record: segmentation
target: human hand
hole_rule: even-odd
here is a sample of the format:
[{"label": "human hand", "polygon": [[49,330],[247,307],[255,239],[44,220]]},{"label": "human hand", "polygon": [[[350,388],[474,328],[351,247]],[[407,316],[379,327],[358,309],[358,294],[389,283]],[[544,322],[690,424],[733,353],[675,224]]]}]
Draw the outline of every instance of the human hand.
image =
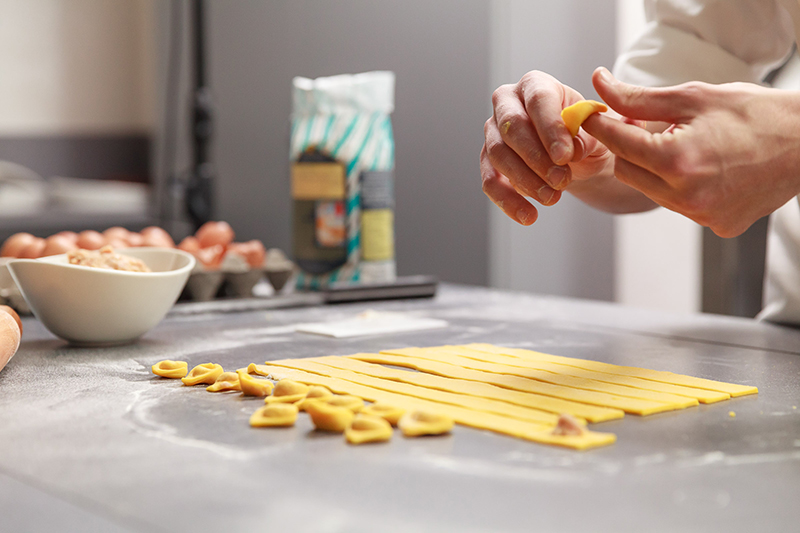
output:
[{"label": "human hand", "polygon": [[656,203],[686,216],[723,237],[734,237],[744,232],[752,223],[783,205],[800,191],[800,93],[766,88],[746,83],[714,85],[696,82],[665,88],[643,88],[619,82],[603,67],[594,72],[593,81],[597,92],[611,108],[629,119],[666,122],[671,125],[661,133],[652,133],[638,126],[596,115],[590,117],[582,124],[585,130],[605,145],[615,156],[615,176],[623,183],[640,191]]},{"label": "human hand", "polygon": [[533,224],[538,216],[536,208],[523,197],[528,196],[546,206],[555,204],[572,180],[585,179],[598,173],[605,165],[610,165],[611,155],[601,143],[583,131],[573,139],[559,115],[563,108],[583,99],[579,93],[544,72],[533,71],[526,74],[518,83],[502,86],[493,93],[493,115],[485,124],[484,131],[485,139],[480,158],[483,192],[511,218],[523,225]]}]

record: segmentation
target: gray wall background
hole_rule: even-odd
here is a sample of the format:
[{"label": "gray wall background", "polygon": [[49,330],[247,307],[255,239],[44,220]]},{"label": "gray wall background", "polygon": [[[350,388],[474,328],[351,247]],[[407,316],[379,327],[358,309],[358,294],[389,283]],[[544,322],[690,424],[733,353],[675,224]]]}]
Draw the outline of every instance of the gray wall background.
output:
[{"label": "gray wall background", "polygon": [[[218,172],[218,216],[231,222],[241,239],[261,238],[267,245],[290,249],[290,220],[288,142],[292,76],[314,77],[379,69],[390,69],[397,73],[396,109],[393,116],[396,144],[396,244],[399,275],[432,273],[447,281],[482,284],[547,294],[612,300],[613,296],[613,224],[611,216],[592,210],[567,195],[556,207],[542,210],[539,222],[528,229],[514,225],[486,199],[480,189],[478,157],[483,138],[483,123],[491,112],[491,93],[497,85],[514,81],[531,68],[547,71],[591,97],[590,75],[596,65],[610,65],[615,55],[615,0],[549,2],[542,0],[365,0],[255,0],[231,2],[211,0],[207,23],[210,82],[216,102],[216,130],[212,152]],[[161,87],[166,75],[165,54],[169,5],[160,3]],[[188,94],[188,65],[183,64],[184,94]],[[188,103],[183,102],[180,122],[186,125]],[[177,168],[186,168],[186,149],[182,151]]]},{"label": "gray wall background", "polygon": [[[396,250],[399,275],[434,274],[447,281],[486,284],[488,280],[488,207],[480,188],[478,164],[489,83],[489,3],[485,0],[340,0],[323,2],[310,0],[210,1],[207,20],[209,79],[216,106],[213,155],[218,173],[218,218],[229,220],[241,239],[260,238],[268,245],[290,250],[289,135],[291,104],[291,81],[294,76],[315,77],[382,69],[397,73],[396,108],[393,118],[396,147]],[[160,17],[161,81],[165,80],[168,5],[162,3]],[[178,168],[186,168],[187,152],[180,153]],[[188,120],[185,101],[182,105],[181,124]],[[184,89],[189,68],[184,62]]]}]

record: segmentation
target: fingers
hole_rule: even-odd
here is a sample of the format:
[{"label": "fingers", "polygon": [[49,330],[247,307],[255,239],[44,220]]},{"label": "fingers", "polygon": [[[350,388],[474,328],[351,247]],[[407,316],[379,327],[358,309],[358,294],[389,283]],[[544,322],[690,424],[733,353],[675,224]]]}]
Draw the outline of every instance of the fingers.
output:
[{"label": "fingers", "polygon": [[[493,96],[495,124],[504,144],[511,148],[521,161],[538,176],[542,177],[553,189],[564,189],[570,181],[570,167],[555,165],[542,142],[541,137],[543,133],[537,130],[518,95],[518,86],[503,86],[496,90]],[[518,174],[508,174],[505,169],[497,169],[511,178],[513,183],[517,183],[514,178]],[[490,149],[489,156],[495,156]],[[570,147],[572,141],[570,136]]]},{"label": "fingers", "polygon": [[482,178],[482,188],[485,194],[510,218],[523,225],[532,225],[538,217],[537,209],[532,205],[516,190],[507,177],[497,172],[489,160],[485,147],[481,150],[480,163]]},{"label": "fingers", "polygon": [[484,127],[485,142],[483,152],[491,165],[496,171],[505,176],[519,193],[532,197],[544,205],[551,205],[558,201],[560,195],[539,177],[520,156],[505,143],[496,125],[496,121],[489,119]]},{"label": "fingers", "polygon": [[571,100],[579,101],[580,97],[577,93],[568,99],[563,85],[554,78],[546,74],[536,71],[526,74],[516,86],[518,96],[538,133],[542,145],[547,152],[552,162],[558,165],[565,165],[574,159],[574,146],[572,137],[561,118],[561,110],[567,105],[575,103]]},{"label": "fingers", "polygon": [[595,152],[600,147],[600,143],[593,137],[586,132],[581,130],[577,136],[573,138],[573,157],[571,161],[573,163],[582,161],[587,157]]},{"label": "fingers", "polygon": [[674,207],[671,187],[657,175],[624,159],[617,157],[615,160],[614,174],[619,181],[639,191],[655,202],[665,207],[670,208]]},{"label": "fingers", "polygon": [[636,124],[628,124],[621,121],[595,114],[589,117],[582,125],[585,131],[602,143],[616,156],[659,175],[670,174],[674,166],[676,151],[674,137],[667,138],[660,134],[653,134]]},{"label": "fingers", "polygon": [[593,84],[599,95],[609,106],[623,116],[635,119],[649,121],[661,121],[671,123],[683,122],[686,117],[695,115],[702,102],[702,95],[704,84],[692,83],[662,88],[648,88],[631,85],[617,80],[606,68],[600,67],[592,75]]}]

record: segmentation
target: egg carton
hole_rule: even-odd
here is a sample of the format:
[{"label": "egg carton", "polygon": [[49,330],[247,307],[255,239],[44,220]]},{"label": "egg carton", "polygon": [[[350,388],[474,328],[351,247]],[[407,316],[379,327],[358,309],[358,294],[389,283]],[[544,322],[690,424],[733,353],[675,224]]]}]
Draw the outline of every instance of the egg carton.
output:
[{"label": "egg carton", "polygon": [[208,301],[220,298],[243,298],[252,297],[257,284],[265,278],[268,282],[274,294],[278,294],[287,286],[290,279],[295,273],[294,265],[277,268],[256,268],[240,272],[226,272],[219,270],[197,270],[191,274],[181,297],[182,300],[201,301]]}]

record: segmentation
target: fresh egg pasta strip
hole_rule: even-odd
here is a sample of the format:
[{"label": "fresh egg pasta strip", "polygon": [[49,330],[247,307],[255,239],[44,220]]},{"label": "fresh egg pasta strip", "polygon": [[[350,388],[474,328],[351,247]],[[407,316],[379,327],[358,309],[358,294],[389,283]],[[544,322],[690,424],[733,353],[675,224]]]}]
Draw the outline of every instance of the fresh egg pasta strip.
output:
[{"label": "fresh egg pasta strip", "polygon": [[486,360],[481,361],[439,348],[422,348],[423,353],[428,353],[433,358],[439,358],[444,355],[459,359],[453,364],[461,364],[469,360],[473,360],[497,366],[498,370],[503,368],[508,369],[513,373],[526,377],[558,385],[602,392],[622,396],[674,404],[680,408],[684,408],[698,405],[698,400],[692,398],[608,383],[600,381],[545,371],[529,367],[524,360],[490,354],[486,354]]},{"label": "fresh egg pasta strip", "polygon": [[367,401],[378,401],[388,403],[409,411],[420,409],[442,414],[452,418],[459,424],[479,429],[486,430],[539,443],[555,445],[582,450],[611,444],[617,440],[615,434],[596,432],[587,430],[580,436],[551,435],[552,427],[544,424],[536,424],[489,413],[475,411],[452,405],[442,404],[380,390],[365,386],[349,381],[277,366],[255,364],[250,367],[256,373],[276,379],[289,379],[310,385],[318,385],[326,387],[336,393],[358,396]]},{"label": "fresh egg pasta strip", "polygon": [[[378,364],[373,364],[352,358],[335,356],[313,358],[313,361],[339,369],[348,370],[378,378],[386,379],[453,393],[506,402],[543,412],[547,411],[550,420],[557,424],[558,415],[566,411],[550,411],[541,407],[542,401],[555,400],[551,398],[513,391],[485,383],[448,378],[420,372],[413,372],[387,368]],[[618,419],[624,416],[623,411],[616,411]],[[572,415],[580,419],[584,419],[579,415]]]},{"label": "fresh egg pasta strip", "polygon": [[494,386],[513,395],[498,397],[508,402],[534,406],[539,409],[558,414],[567,413],[594,423],[623,418],[625,413],[622,409],[603,407],[563,399],[559,397],[537,393],[530,390],[531,386],[536,387],[537,382],[524,378],[500,374],[495,374],[467,369],[444,363],[438,363],[430,360],[384,354],[372,354],[362,353],[342,358],[357,360],[370,363],[385,364],[410,368],[426,373],[451,379],[453,381],[475,383]]},{"label": "fresh egg pasta strip", "polygon": [[503,348],[489,344],[476,343],[464,345],[464,347],[486,352],[509,355],[527,359],[553,361],[551,362],[602,372],[626,376],[636,377],[647,380],[727,393],[733,397],[759,393],[757,387],[723,382],[664,371],[660,371],[635,367],[622,366],[595,361],[551,355],[524,349]]},{"label": "fresh egg pasta strip", "polygon": [[726,393],[699,389],[641,379],[633,376],[623,376],[601,372],[544,361],[531,359],[525,359],[514,356],[477,351],[461,346],[443,346],[423,349],[442,350],[453,355],[461,356],[482,361],[517,366],[585,379],[589,379],[614,385],[628,387],[696,399],[700,403],[709,404],[730,399],[730,395]]},{"label": "fresh egg pasta strip", "polygon": [[[477,361],[469,368],[452,364],[442,364],[436,359],[429,359],[407,355],[397,355],[398,359],[397,365],[410,367],[448,377],[456,377],[478,381],[482,381],[507,388],[527,392],[603,407],[618,409],[628,413],[644,416],[678,409],[671,404],[618,396],[601,392],[591,391],[555,385],[502,372],[481,371],[476,368],[485,365]],[[359,355],[350,357],[370,362],[370,360]],[[381,355],[392,355],[382,351]],[[464,375],[473,376],[468,378]]]},{"label": "fresh egg pasta strip", "polygon": [[486,412],[554,427],[559,417],[549,413],[503,402],[430,389],[424,387],[383,379],[372,377],[347,370],[343,370],[319,363],[312,359],[285,359],[276,361],[270,361],[269,364],[310,372],[350,381],[377,389],[418,398],[439,403],[455,405],[474,410]]},{"label": "fresh egg pasta strip", "polygon": [[669,405],[674,409],[681,409],[697,405],[699,401],[695,399],[636,389],[567,376],[527,368],[523,366],[515,366],[481,361],[451,354],[443,350],[431,349],[408,348],[396,350],[388,350],[387,353],[402,355],[410,355],[445,362],[459,366],[498,373],[511,374],[572,389],[579,389],[605,393],[621,397],[654,402]]}]

